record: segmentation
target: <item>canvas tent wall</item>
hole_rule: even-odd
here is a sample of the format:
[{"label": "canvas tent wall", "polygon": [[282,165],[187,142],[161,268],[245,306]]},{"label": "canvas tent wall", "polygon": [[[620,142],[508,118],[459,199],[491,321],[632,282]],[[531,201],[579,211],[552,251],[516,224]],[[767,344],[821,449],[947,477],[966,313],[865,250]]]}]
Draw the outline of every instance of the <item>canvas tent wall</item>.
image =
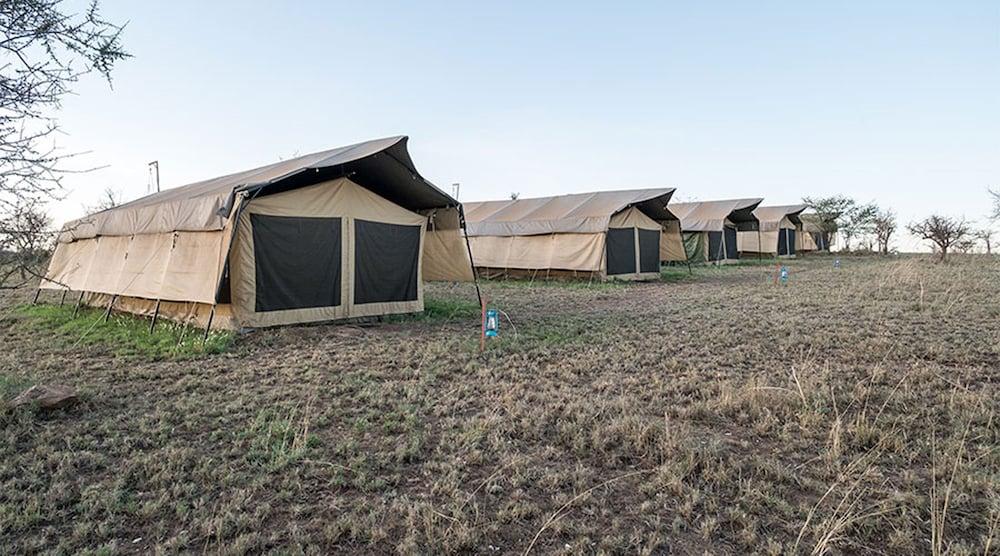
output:
[{"label": "canvas tent wall", "polygon": [[602,279],[651,279],[659,277],[660,260],[683,260],[684,254],[676,218],[666,207],[674,189],[656,189],[596,192],[539,198],[465,203],[467,228],[476,268],[485,273],[557,276],[597,276]]},{"label": "canvas tent wall", "polygon": [[681,203],[671,203],[668,208],[679,218],[688,260],[692,262],[703,262],[722,263],[733,262],[739,259],[738,236],[739,231],[756,231],[758,227],[758,220],[752,213],[762,200],[761,198]]},{"label": "canvas tent wall", "polygon": [[799,244],[799,237],[802,231],[802,222],[799,217],[800,213],[809,207],[803,204],[794,205],[758,207],[753,211],[759,222],[759,228],[755,231],[741,231],[738,235],[738,250],[743,253],[757,253],[780,257],[793,257]]},{"label": "canvas tent wall", "polygon": [[835,242],[836,232],[836,223],[824,219],[821,215],[813,213],[805,213],[800,215],[803,227],[803,232],[800,240],[797,246],[799,251],[829,251]]},{"label": "canvas tent wall", "polygon": [[429,276],[458,280],[473,278],[463,231],[462,205],[419,176],[406,149],[407,137],[392,137],[325,151],[226,176],[171,189],[68,223],[61,233],[42,288],[78,291],[91,304],[112,304],[118,310],[162,316],[199,325],[234,329],[416,311],[423,310],[422,279]]}]

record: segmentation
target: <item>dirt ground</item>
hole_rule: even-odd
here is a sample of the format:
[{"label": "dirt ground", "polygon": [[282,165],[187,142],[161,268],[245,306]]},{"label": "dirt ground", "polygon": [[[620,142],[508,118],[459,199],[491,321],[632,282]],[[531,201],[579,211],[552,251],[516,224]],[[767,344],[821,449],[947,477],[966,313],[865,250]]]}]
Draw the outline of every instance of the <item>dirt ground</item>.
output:
[{"label": "dirt ground", "polygon": [[482,290],[506,314],[499,338],[480,356],[475,292],[469,285],[429,284],[425,293],[436,315],[357,326],[320,325],[259,331],[237,338],[225,353],[176,359],[115,354],[114,346],[80,343],[40,329],[10,307],[31,297],[27,291],[7,295],[0,310],[0,380],[9,395],[34,382],[71,384],[82,392],[82,404],[52,413],[0,408],[0,554],[48,551],[62,553],[217,552],[475,554],[569,553],[718,554],[762,553],[985,554],[1000,547],[1000,259],[972,255],[941,266],[925,256],[844,259],[838,270],[828,256],[791,261],[788,285],[775,284],[772,265],[668,271],[661,282],[638,285],[487,281]]}]

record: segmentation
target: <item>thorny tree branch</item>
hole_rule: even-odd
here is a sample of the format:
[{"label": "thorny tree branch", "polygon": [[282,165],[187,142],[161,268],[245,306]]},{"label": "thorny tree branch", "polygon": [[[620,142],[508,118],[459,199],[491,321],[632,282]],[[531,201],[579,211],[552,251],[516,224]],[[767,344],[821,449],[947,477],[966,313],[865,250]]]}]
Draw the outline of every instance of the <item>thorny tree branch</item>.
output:
[{"label": "thorny tree branch", "polygon": [[123,48],[120,40],[124,27],[105,20],[100,14],[97,0],[92,1],[84,13],[73,13],[65,10],[64,0],[3,0],[0,4],[0,287],[16,274],[23,280],[30,275],[37,275],[54,234],[43,209],[44,203],[58,198],[63,192],[63,176],[82,171],[65,168],[67,160],[79,154],[61,152],[57,145],[59,126],[53,115],[60,107],[61,101],[82,76],[96,71],[110,83],[111,73],[116,64],[130,56]]}]

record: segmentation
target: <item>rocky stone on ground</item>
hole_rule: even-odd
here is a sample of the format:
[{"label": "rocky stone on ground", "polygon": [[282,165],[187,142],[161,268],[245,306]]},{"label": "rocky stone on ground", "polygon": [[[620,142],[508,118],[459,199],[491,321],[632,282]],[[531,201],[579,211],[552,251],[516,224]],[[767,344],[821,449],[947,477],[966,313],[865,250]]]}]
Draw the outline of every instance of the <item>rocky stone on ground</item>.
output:
[{"label": "rocky stone on ground", "polygon": [[41,409],[50,410],[58,409],[68,407],[74,404],[79,400],[76,392],[72,387],[61,385],[35,385],[21,393],[11,401],[10,406],[15,408],[26,405],[35,404]]}]

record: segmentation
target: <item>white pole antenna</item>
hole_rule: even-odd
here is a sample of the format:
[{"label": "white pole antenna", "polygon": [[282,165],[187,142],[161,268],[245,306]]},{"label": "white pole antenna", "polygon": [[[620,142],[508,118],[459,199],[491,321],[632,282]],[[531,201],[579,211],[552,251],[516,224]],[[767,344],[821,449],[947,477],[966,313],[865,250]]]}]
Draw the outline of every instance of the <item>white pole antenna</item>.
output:
[{"label": "white pole antenna", "polygon": [[158,161],[153,161],[148,164],[149,170],[149,183],[147,192],[151,193],[155,188],[155,192],[160,192],[160,185],[159,166]]}]

